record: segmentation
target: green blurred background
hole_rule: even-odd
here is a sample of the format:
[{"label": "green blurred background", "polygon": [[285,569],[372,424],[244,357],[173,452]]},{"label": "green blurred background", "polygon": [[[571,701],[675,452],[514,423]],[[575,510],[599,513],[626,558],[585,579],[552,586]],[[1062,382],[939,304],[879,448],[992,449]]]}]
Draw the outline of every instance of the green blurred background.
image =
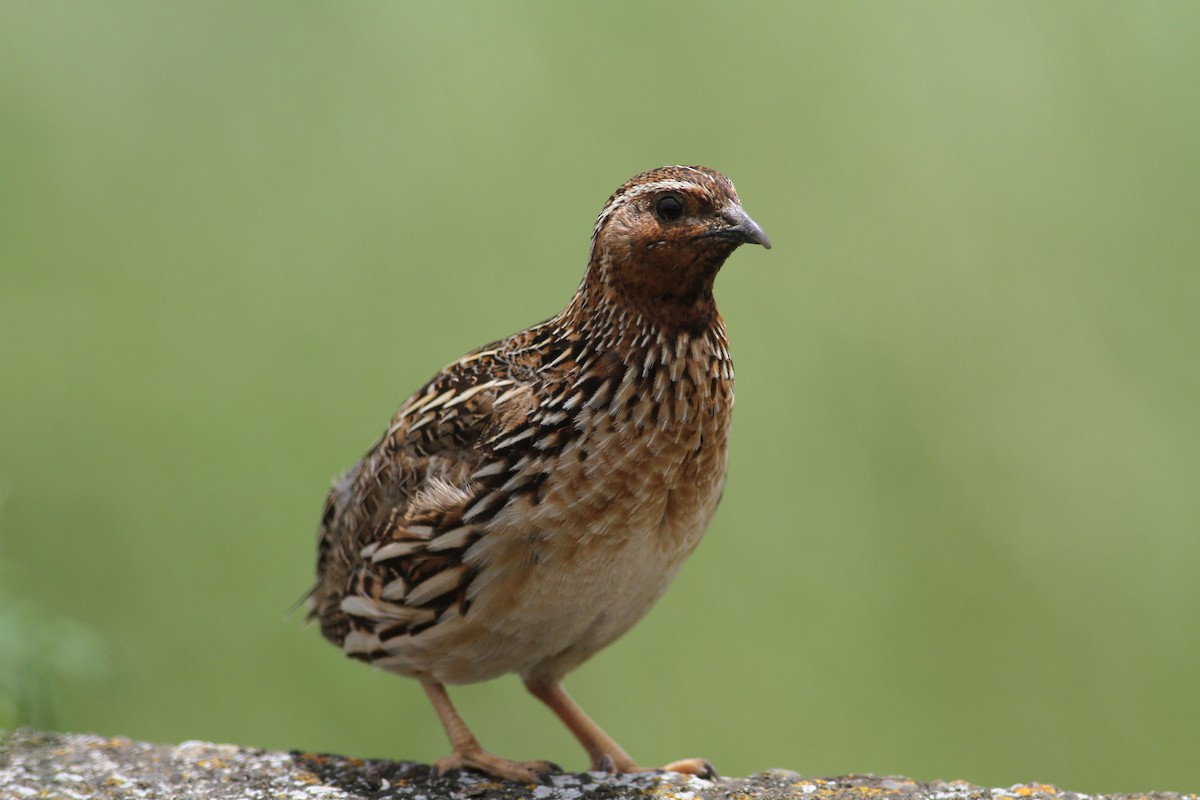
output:
[{"label": "green blurred background", "polygon": [[[870,771],[1005,785],[1035,778],[1083,791],[1200,790],[1200,4],[1189,2],[419,4],[278,2],[6,2],[0,21],[0,719],[164,741],[192,739],[430,760],[448,748],[419,686],[347,661],[286,610],[309,586],[316,519],[330,478],[357,459],[409,391],[462,351],[554,314],[579,282],[593,218],[610,192],[633,173],[665,163],[705,163],[728,173],[776,249],[739,251],[717,283],[738,366],[738,402],[727,496],[709,537],[654,613],[567,682],[579,701],[644,764],[703,754],[729,775],[780,766],[815,775]],[[566,731],[511,678],[454,692],[485,745],[512,757],[545,757],[579,770],[585,759]]]}]

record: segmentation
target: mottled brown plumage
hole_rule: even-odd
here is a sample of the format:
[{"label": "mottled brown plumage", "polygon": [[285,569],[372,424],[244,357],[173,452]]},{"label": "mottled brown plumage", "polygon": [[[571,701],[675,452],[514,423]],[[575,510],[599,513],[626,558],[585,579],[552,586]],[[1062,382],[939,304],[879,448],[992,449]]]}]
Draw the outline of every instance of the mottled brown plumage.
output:
[{"label": "mottled brown plumage", "polygon": [[[559,715],[588,751],[593,767],[627,772],[641,769],[563,691],[560,678],[630,628],[655,602],[699,541],[716,508],[724,482],[734,377],[723,323],[712,296],[713,279],[728,256],[743,242],[771,246],[764,233],[742,210],[733,185],[725,176],[703,167],[665,167],[638,175],[612,194],[595,225],[588,267],[580,287],[563,312],[541,324],[478,349],[446,367],[399,408],[381,439],[336,483],[327,500],[319,537],[317,576],[310,612],[326,637],[354,658],[421,680],[451,738],[455,752],[434,765],[441,770],[470,767],[513,780],[539,779],[551,766],[543,762],[514,762],[483,751],[452,707],[442,684],[481,681],[513,671]],[[666,767],[687,772],[712,770],[706,761],[690,759]]]}]

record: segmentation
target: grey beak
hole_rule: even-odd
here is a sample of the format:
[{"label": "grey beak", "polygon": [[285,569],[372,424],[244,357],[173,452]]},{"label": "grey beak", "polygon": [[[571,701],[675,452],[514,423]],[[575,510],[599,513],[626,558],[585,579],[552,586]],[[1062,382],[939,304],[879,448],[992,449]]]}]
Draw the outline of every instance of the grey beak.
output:
[{"label": "grey beak", "polygon": [[759,225],[739,206],[726,209],[724,216],[734,224],[730,231],[735,232],[740,236],[742,242],[758,244],[769,250],[772,246],[769,238]]},{"label": "grey beak", "polygon": [[738,205],[732,205],[721,210],[721,217],[730,224],[726,227],[715,229],[700,235],[700,238],[718,238],[739,243],[750,243],[762,245],[766,249],[771,249],[771,243],[767,235],[757,223]]}]

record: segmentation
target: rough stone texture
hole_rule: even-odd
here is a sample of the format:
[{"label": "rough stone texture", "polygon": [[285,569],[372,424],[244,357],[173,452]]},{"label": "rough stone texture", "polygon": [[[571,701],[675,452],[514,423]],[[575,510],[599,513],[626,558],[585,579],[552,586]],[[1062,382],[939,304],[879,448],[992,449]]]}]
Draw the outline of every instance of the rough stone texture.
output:
[{"label": "rough stone texture", "polygon": [[[806,778],[787,770],[771,770],[743,779],[708,780],[672,775],[612,776],[596,773],[554,775],[549,785],[522,785],[500,782],[470,773],[430,780],[428,766],[409,762],[369,761],[334,756],[266,751],[201,742],[164,746],[90,735],[41,733],[22,730],[7,734],[0,744],[0,800],[27,798],[142,800],[157,799],[202,800],[335,800],[400,798],[404,800],[715,800],[946,800],[1099,800],[1100,796],[1083,795],[1043,784],[1018,785],[1004,789],[988,789],[961,782],[918,783],[903,777],[850,776],[826,779]],[[1108,800],[1137,797],[1141,800],[1200,800],[1200,795],[1152,794],[1102,796]]]}]

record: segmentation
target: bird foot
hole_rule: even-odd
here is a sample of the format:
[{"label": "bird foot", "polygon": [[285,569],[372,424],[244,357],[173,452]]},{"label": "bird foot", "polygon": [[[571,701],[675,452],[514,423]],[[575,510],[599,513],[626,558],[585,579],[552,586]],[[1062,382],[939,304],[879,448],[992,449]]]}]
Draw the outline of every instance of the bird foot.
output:
[{"label": "bird foot", "polygon": [[654,768],[641,767],[627,757],[616,759],[608,754],[604,754],[594,761],[593,770],[615,774],[620,773],[672,772],[693,775],[710,780],[718,778],[715,768],[707,759],[699,758],[686,759],[672,762],[662,767]]},{"label": "bird foot", "polygon": [[660,768],[663,771],[694,775],[709,780],[713,780],[719,777],[715,768],[711,762],[702,758],[691,758],[672,762]]},{"label": "bird foot", "polygon": [[563,771],[557,765],[547,761],[517,761],[498,757],[480,748],[469,750],[457,751],[434,762],[431,768],[431,778],[437,778],[465,768],[473,769],[491,776],[519,783],[548,783],[551,775]]}]

